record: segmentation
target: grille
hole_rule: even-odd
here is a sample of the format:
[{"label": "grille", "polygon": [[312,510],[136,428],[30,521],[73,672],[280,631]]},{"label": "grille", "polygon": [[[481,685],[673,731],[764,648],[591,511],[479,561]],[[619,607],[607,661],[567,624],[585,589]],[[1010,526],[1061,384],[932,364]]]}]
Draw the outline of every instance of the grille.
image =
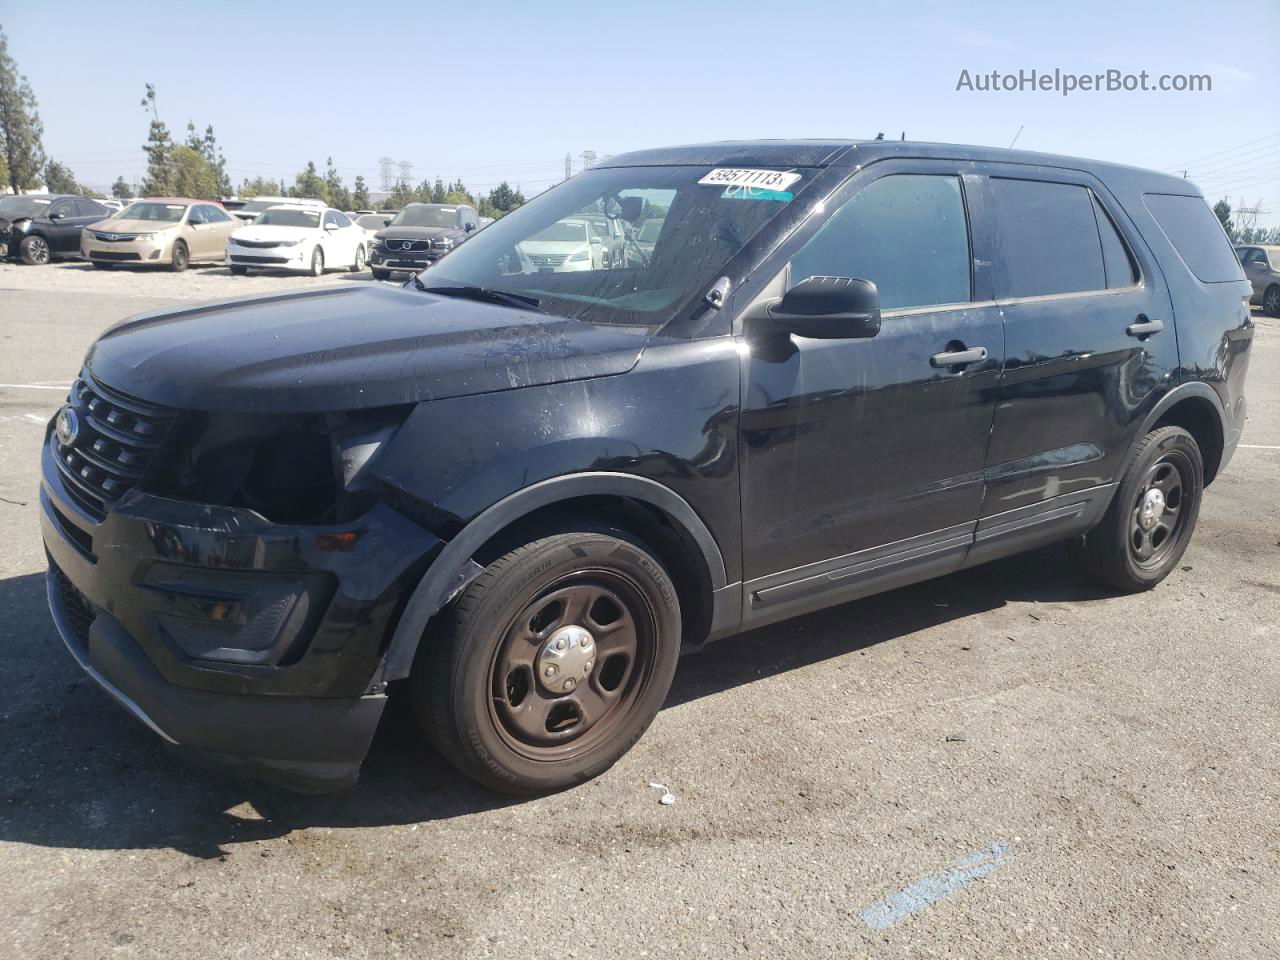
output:
[{"label": "grille", "polygon": [[176,417],[173,411],[122,395],[92,380],[86,371],[73,387],[71,406],[76,411],[79,427],[73,440],[65,445],[54,431],[55,458],[69,493],[92,515],[103,517],[108,508],[139,481]]},{"label": "grille", "polygon": [[74,586],[57,565],[50,561],[50,572],[54,581],[54,586],[63,620],[80,646],[85,649],[88,645],[90,627],[96,618],[93,608],[81,592]]},{"label": "grille", "polygon": [[255,241],[238,239],[233,241],[237,246],[253,249],[262,248],[273,248],[281,246],[281,242],[277,240]]},{"label": "grille", "polygon": [[535,254],[531,254],[527,256],[534,266],[543,267],[554,267],[563,265],[567,259],[567,255]]},{"label": "grille", "polygon": [[267,264],[279,264],[288,262],[288,258],[280,256],[272,256],[250,255],[235,254],[231,256],[232,263]]},{"label": "grille", "polygon": [[91,259],[111,261],[136,261],[141,260],[140,254],[132,252],[118,251],[91,251],[90,254]]},{"label": "grille", "polygon": [[95,232],[96,239],[103,242],[126,242],[136,239],[137,234],[120,234]]},{"label": "grille", "polygon": [[406,252],[422,252],[430,249],[431,245],[431,241],[427,240],[406,240],[393,239],[383,241],[387,250],[393,253]]}]

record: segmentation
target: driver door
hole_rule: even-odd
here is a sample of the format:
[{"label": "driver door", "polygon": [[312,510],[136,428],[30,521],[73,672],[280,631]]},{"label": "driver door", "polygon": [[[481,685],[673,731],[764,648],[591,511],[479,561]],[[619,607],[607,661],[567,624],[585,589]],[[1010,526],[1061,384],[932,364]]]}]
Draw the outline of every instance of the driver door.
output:
[{"label": "driver door", "polygon": [[[807,339],[793,336],[768,348],[751,341],[745,362],[741,424],[745,622],[767,622],[956,569],[971,545],[983,497],[983,472],[1003,354],[1003,328],[999,309],[991,300],[988,274],[975,275],[971,221],[976,192],[947,164],[902,161],[877,165],[842,190],[828,219],[815,229],[785,266],[779,291],[811,276],[855,277],[875,282],[883,315],[879,334],[869,339]],[[977,350],[982,359],[952,362]]]}]

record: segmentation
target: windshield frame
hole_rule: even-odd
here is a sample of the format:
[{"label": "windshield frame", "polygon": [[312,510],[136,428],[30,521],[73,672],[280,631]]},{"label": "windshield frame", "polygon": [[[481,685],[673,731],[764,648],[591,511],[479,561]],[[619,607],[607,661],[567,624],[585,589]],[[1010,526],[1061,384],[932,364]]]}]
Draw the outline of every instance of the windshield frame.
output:
[{"label": "windshield frame", "polygon": [[[122,220],[136,220],[140,222],[174,225],[181,224],[186,217],[191,205],[187,204],[170,203],[165,201],[151,200],[139,200],[123,208],[116,216]],[[162,207],[170,211],[176,207],[181,207],[175,219],[164,219],[124,216],[131,209],[142,206],[155,207]]]},{"label": "windshield frame", "polygon": [[[410,203],[395,214],[390,223],[386,225],[386,229],[401,227],[428,229],[461,229],[458,213],[461,205],[447,204]],[[429,224],[404,222],[400,219],[407,214],[416,213],[425,209],[432,213],[452,217],[451,222]]]},{"label": "windshield frame", "polygon": [[[730,303],[717,310],[709,306],[705,295],[722,278],[727,278],[735,291],[768,254],[792,235],[800,223],[821,207],[812,198],[825,196],[854,171],[845,167],[769,163],[759,165],[761,169],[794,171],[804,176],[792,189],[793,196],[757,228],[736,251],[714,269],[708,264],[692,276],[668,304],[646,312],[636,308],[600,306],[615,317],[574,316],[573,305],[590,303],[597,298],[521,284],[521,278],[530,279],[538,275],[513,273],[490,278],[511,280],[515,283],[483,283],[449,272],[450,259],[460,255],[484,236],[475,238],[418,275],[421,287],[429,291],[432,286],[483,286],[498,292],[537,298],[548,313],[591,324],[644,329],[655,335],[681,337],[718,335],[729,332]],[[583,178],[629,171],[687,171],[690,185],[724,163],[678,163],[601,165],[593,167],[537,196],[484,229],[499,246],[507,241],[505,234],[512,233],[512,245],[531,240],[536,232],[503,225],[520,223],[541,204]],[[669,189],[665,187],[622,186],[620,192]],[[564,212],[561,219],[583,219],[573,212]],[[645,313],[656,314],[651,320]]]},{"label": "windshield frame", "polygon": [[[316,230],[320,229],[326,210],[316,209],[305,207],[283,206],[274,206],[259,213],[253,222],[252,226],[263,226],[284,227],[293,229]],[[266,219],[272,214],[282,215],[293,214],[305,217],[314,216],[316,221],[312,223],[271,222]]]},{"label": "windshield frame", "polygon": [[[24,195],[9,195],[0,198],[0,217],[9,221],[25,219],[35,219],[52,207],[55,200],[43,197]],[[29,209],[15,210],[13,216],[5,209],[6,205],[18,208],[24,208],[29,205]]]}]

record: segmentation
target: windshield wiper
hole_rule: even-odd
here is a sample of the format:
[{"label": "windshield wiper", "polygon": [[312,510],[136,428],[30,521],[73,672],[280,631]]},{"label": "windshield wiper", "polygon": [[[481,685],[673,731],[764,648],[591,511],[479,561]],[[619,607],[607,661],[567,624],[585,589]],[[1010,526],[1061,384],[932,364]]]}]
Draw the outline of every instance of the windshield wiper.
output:
[{"label": "windshield wiper", "polygon": [[547,313],[540,306],[540,300],[536,298],[474,285],[427,286],[415,274],[414,281],[419,290],[435,294],[476,300],[521,309],[531,309],[540,313]]}]

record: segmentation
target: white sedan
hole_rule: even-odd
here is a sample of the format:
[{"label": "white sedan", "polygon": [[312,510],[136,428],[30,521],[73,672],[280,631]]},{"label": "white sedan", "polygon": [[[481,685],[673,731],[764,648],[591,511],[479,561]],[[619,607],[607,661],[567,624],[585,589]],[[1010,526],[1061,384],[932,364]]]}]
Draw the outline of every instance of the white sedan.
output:
[{"label": "white sedan", "polygon": [[231,274],[244,275],[251,267],[305,272],[315,276],[321,276],[326,269],[337,268],[358,272],[364,269],[367,254],[365,232],[340,211],[333,209],[309,209],[292,206],[274,206],[262,212],[254,222],[231,233],[226,249],[226,262]]}]

